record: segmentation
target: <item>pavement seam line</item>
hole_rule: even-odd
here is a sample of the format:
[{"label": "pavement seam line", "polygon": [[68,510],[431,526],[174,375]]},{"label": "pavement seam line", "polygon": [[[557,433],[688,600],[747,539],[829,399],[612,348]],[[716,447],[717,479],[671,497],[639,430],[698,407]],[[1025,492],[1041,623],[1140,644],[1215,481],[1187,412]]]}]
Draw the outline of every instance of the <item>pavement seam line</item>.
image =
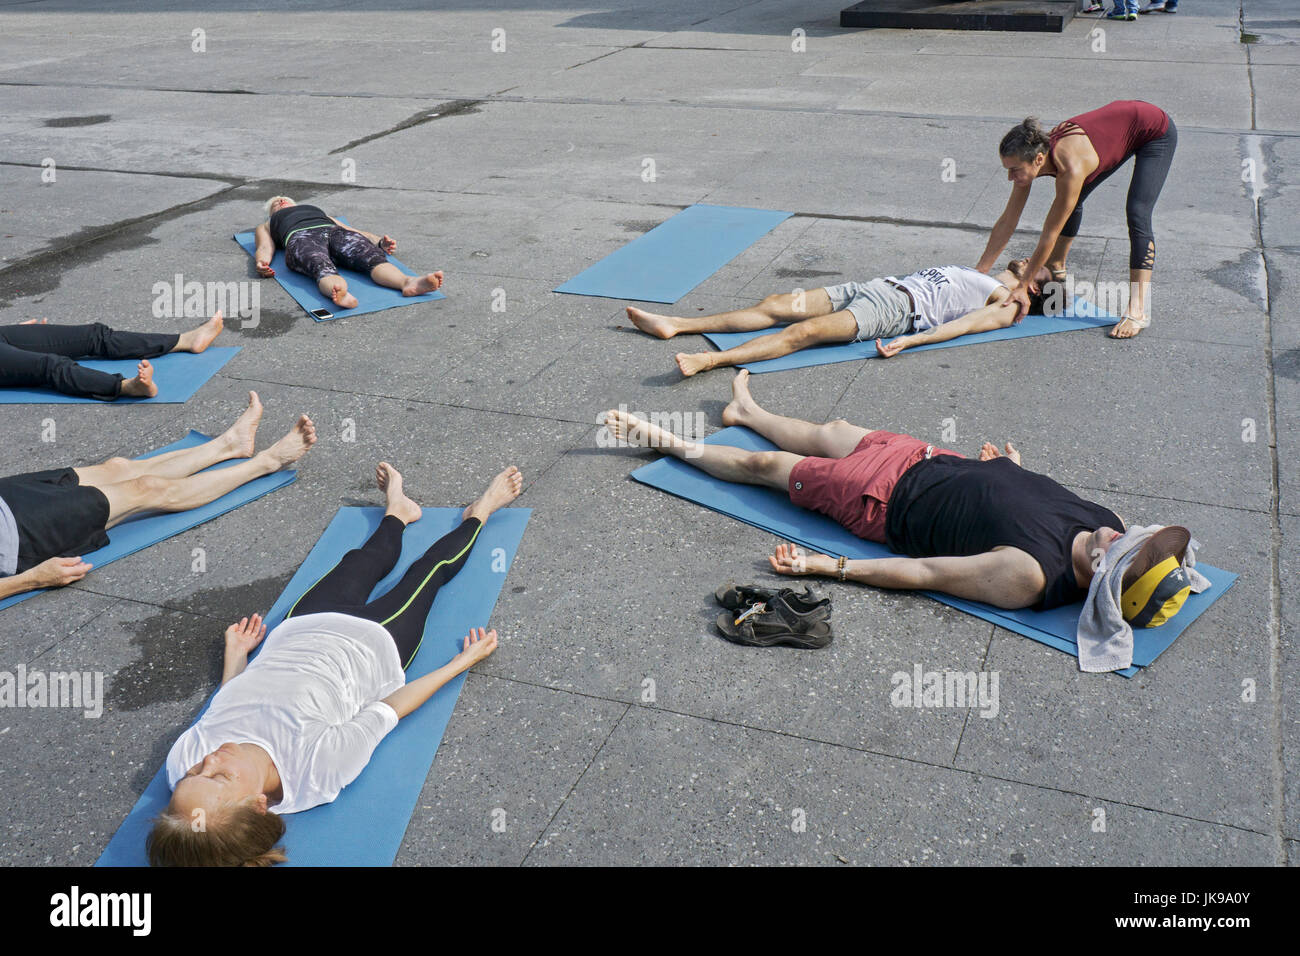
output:
[{"label": "pavement seam line", "polygon": [[540,841],[546,837],[554,822],[586,775],[592,765],[603,751],[609,740],[620,725],[623,719],[632,708],[633,704],[627,704],[623,712],[615,720],[613,726],[562,799],[556,809],[538,835],[530,845],[519,865],[525,865],[529,857]]},{"label": "pavement seam line", "polygon": [[864,748],[841,742],[806,736],[775,728],[752,725],[712,715],[701,715],[659,706],[648,706],[620,699],[553,686],[504,675],[482,672],[480,676],[589,699],[624,705],[630,710],[635,708],[653,713],[694,719],[706,723],[719,724],[757,733],[769,734],[816,745],[842,749],[883,759],[1005,783],[1162,815],[1188,821],[1268,837],[1270,833],[1247,826],[1199,817],[1171,810],[1064,788],[1002,775]]}]

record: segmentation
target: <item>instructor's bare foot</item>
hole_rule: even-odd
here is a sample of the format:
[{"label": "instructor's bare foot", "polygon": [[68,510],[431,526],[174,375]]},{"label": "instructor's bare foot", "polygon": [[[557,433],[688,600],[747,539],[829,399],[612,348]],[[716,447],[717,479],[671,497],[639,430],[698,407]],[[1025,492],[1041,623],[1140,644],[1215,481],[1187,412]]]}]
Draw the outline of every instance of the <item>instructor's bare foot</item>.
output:
[{"label": "instructor's bare foot", "polygon": [[248,406],[236,421],[226,431],[221,438],[227,442],[231,452],[231,457],[244,458],[252,457],[255,452],[255,437],[263,412],[263,407],[256,391],[250,391]]},{"label": "instructor's bare foot", "polygon": [[378,487],[385,492],[387,501],[386,514],[397,516],[404,524],[408,525],[422,518],[422,508],[404,493],[402,476],[389,462],[380,462],[376,468],[376,476]]},{"label": "instructor's bare foot", "polygon": [[462,516],[463,520],[474,517],[485,523],[492,513],[514,501],[522,491],[523,475],[516,466],[509,466],[495,477],[481,496],[465,509]]},{"label": "instructor's bare foot", "polygon": [[605,413],[603,423],[613,437],[621,444],[651,448],[668,452],[674,449],[686,449],[686,443],[679,437],[654,424],[629,413],[623,408],[609,410]]},{"label": "instructor's bare foot", "polygon": [[280,470],[294,463],[304,456],[317,439],[315,426],[307,415],[303,414],[287,434],[260,455],[265,456],[276,466],[271,470]]},{"label": "instructor's bare foot", "polygon": [[635,327],[646,333],[662,339],[670,339],[679,332],[674,318],[649,312],[629,305],[626,309],[628,317]]},{"label": "instructor's bare foot", "polygon": [[682,375],[686,377],[691,377],[699,372],[707,370],[713,367],[710,361],[713,353],[679,353],[674,357]]},{"label": "instructor's bare foot", "polygon": [[443,282],[443,274],[440,270],[423,276],[412,276],[407,279],[402,290],[403,296],[413,296],[425,294],[438,290]]},{"label": "instructor's bare foot", "polygon": [[733,397],[731,402],[724,408],[721,417],[724,424],[729,426],[746,424],[750,416],[758,407],[749,390],[749,380],[750,372],[746,369],[741,369],[734,378],[732,384]]},{"label": "instructor's bare foot", "polygon": [[158,387],[153,381],[153,367],[148,360],[141,360],[137,367],[137,376],[132,378],[123,380],[120,391],[122,395],[133,397],[155,397],[158,393]]},{"label": "instructor's bare foot", "polygon": [[201,325],[194,329],[182,334],[174,351],[186,351],[194,353],[201,353],[211,344],[224,328],[223,312],[218,309],[211,318]]}]

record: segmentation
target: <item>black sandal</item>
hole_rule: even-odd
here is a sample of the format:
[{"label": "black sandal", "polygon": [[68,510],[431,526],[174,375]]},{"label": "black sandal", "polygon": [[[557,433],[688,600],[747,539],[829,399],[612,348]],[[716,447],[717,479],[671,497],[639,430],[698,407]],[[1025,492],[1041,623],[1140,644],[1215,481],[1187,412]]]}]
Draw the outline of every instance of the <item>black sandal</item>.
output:
[{"label": "black sandal", "polygon": [[802,615],[793,611],[787,603],[778,597],[771,602],[763,602],[752,605],[737,616],[730,612],[723,612],[715,621],[719,630],[730,642],[744,645],[762,647],[785,645],[806,649],[819,649],[831,644],[832,636],[829,622],[821,616]]}]

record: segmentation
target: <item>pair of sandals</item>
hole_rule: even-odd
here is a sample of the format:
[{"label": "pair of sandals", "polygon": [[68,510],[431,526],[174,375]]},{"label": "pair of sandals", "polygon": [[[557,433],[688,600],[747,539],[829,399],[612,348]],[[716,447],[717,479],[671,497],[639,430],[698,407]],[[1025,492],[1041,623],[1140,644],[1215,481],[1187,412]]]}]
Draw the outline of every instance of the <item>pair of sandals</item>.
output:
[{"label": "pair of sandals", "polygon": [[[1150,326],[1151,320],[1150,315],[1136,316],[1125,314],[1107,335],[1113,339],[1131,339],[1136,337],[1138,333]],[[1067,270],[1066,269],[1051,270],[1052,282],[1065,283],[1067,276]],[[1134,327],[1133,333],[1129,335],[1117,335],[1117,331],[1126,321]]]},{"label": "pair of sandals", "polygon": [[831,601],[806,585],[801,593],[787,587],[777,590],[729,582],[715,591],[715,598],[726,610],[717,619],[716,624],[723,636],[734,643],[762,647],[785,645],[806,649],[819,649],[830,644],[833,637],[830,627]]}]

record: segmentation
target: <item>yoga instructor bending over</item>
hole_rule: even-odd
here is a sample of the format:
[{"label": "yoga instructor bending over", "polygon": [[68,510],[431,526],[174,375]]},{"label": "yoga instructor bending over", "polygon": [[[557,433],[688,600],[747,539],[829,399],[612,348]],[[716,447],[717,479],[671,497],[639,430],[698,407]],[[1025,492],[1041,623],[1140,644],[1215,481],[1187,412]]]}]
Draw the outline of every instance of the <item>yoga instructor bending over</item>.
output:
[{"label": "yoga instructor bending over", "polygon": [[831,575],[883,588],[935,590],[1005,608],[1050,608],[1083,600],[1092,581],[1094,563],[1121,536],[1122,520],[1113,511],[1079,497],[1048,477],[1020,468],[1020,455],[1008,442],[1005,455],[985,442],[978,462],[909,436],[862,428],[841,420],[817,424],[776,415],[760,407],[748,391],[748,371],[740,371],[733,382],[733,401],[723,410],[723,423],[750,427],[780,447],[781,451],[754,452],[724,445],[690,442],[622,411],[607,411],[604,423],[615,437],[669,454],[722,480],[772,487],[786,493],[794,504],[828,515],[861,538],[883,543],[906,556],[841,562],[825,555],[798,556],[784,543],[769,560],[778,573]]},{"label": "yoga instructor bending over", "polygon": [[268,866],[287,858],[276,844],[286,831],[281,816],[330,802],[363,771],[379,741],[451,679],[492,653],[497,643],[496,630],[474,629],[448,664],[406,684],[404,672],[416,655],[436,593],[463,567],[485,521],[521,494],[522,474],[512,466],[496,476],[479,499],[465,509],[462,525],[434,543],[390,591],[367,603],[368,595],[399,561],[404,527],[421,518],[421,508],[403,493],[402,476],[385,461],[376,468],[377,483],[387,496],[386,514],[366,544],[349,552],[293,605],[286,619],[267,636],[262,652],[250,663],[247,657],[267,633],[257,614],[227,629],[223,684],[205,713],[173,745],[165,764],[173,797],[148,838],[148,855],[153,866]]},{"label": "yoga instructor bending over", "polygon": [[1136,159],[1127,197],[1126,212],[1130,242],[1130,295],[1123,319],[1111,330],[1111,338],[1130,338],[1149,325],[1148,294],[1156,254],[1151,215],[1171,164],[1177,141],[1177,131],[1170,117],[1160,108],[1141,101],[1116,101],[1096,110],[1073,117],[1045,134],[1035,118],[1028,118],[1004,135],[998,151],[1013,188],[1005,209],[993,229],[977,269],[989,271],[1014,232],[1035,179],[1045,175],[1056,179],[1056,193],[1025,275],[1012,289],[1012,299],[1023,311],[1029,309],[1029,292],[1038,291],[1037,270],[1046,265],[1057,282],[1065,280],[1067,255],[1082,221],[1083,204],[1092,191],[1132,156]]}]

